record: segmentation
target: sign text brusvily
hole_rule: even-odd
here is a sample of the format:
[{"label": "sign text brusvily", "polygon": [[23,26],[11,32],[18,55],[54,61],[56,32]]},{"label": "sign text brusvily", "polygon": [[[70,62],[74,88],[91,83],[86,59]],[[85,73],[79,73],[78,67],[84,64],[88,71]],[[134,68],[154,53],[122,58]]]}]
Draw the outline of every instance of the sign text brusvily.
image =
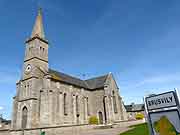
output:
[{"label": "sign text brusvily", "polygon": [[177,105],[176,103],[176,99],[173,92],[169,92],[164,94],[160,95],[162,94],[155,96],[157,95],[149,97],[146,98],[146,102],[148,110],[161,109],[161,108],[172,107]]}]

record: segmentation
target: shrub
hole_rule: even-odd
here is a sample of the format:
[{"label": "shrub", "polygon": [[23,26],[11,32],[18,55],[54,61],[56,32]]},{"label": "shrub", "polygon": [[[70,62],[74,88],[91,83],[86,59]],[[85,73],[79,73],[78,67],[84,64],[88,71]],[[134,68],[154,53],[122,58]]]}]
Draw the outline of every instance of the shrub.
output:
[{"label": "shrub", "polygon": [[140,113],[137,113],[135,117],[136,117],[137,120],[142,120],[144,118],[144,114]]},{"label": "shrub", "polygon": [[91,116],[89,119],[89,124],[93,125],[97,125],[98,123],[98,118],[95,116]]}]

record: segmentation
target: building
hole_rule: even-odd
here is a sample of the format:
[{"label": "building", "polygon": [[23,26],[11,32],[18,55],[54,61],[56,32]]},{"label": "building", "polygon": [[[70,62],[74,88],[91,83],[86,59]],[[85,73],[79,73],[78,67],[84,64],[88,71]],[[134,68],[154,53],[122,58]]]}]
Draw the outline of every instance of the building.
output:
[{"label": "building", "polygon": [[132,103],[131,105],[125,105],[126,110],[128,115],[128,120],[136,120],[136,115],[139,113],[144,115],[145,117],[145,108],[144,104],[136,104]]},{"label": "building", "polygon": [[35,129],[56,127],[68,125],[79,125],[88,124],[88,119],[92,116],[97,116],[100,124],[107,124],[122,121],[127,119],[126,111],[121,98],[119,94],[119,89],[113,76],[112,73],[107,74],[99,77],[93,78],[87,80],[83,80],[66,74],[49,68],[48,59],[48,48],[49,46],[44,33],[42,18],[42,14],[41,10],[39,10],[33,29],[31,36],[26,42],[26,47],[22,75],[20,81],[17,82],[17,93],[14,98],[13,105],[13,116],[11,126],[11,135],[18,135],[22,133],[18,132],[22,130],[28,129],[28,131],[32,129],[35,130]]},{"label": "building", "polygon": [[3,129],[4,130],[5,129],[9,129],[10,127],[11,121],[9,120],[4,119],[0,113],[0,130]]}]

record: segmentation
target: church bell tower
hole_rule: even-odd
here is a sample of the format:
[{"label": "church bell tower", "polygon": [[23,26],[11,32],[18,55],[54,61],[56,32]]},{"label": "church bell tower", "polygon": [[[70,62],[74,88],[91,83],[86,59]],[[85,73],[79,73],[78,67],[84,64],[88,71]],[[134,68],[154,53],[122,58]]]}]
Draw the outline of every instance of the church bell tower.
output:
[{"label": "church bell tower", "polygon": [[42,17],[42,13],[41,9],[39,9],[33,29],[31,36],[26,42],[26,46],[24,62],[23,70],[23,74],[22,78],[25,79],[27,79],[31,77],[38,77],[39,73],[38,74],[38,70],[40,70],[43,72],[47,72],[48,70],[48,42],[45,38],[44,30],[43,26]]},{"label": "church bell tower", "polygon": [[40,119],[39,116],[40,112],[39,105],[40,100],[39,99],[40,91],[43,87],[42,81],[43,76],[48,72],[48,42],[45,38],[44,30],[43,26],[42,17],[42,12],[39,8],[38,12],[32,32],[31,36],[27,41],[26,39],[25,55],[23,65],[22,75],[20,80],[16,85],[17,93],[15,97],[14,96],[13,109],[12,129],[23,129],[30,128],[39,127],[39,123]]}]

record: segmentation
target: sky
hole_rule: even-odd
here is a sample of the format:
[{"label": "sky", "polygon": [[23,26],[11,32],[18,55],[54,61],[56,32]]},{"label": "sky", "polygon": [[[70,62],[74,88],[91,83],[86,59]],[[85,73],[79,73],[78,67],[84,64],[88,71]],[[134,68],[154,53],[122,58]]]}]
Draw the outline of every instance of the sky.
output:
[{"label": "sky", "polygon": [[80,78],[85,79],[106,74],[112,72],[120,89],[120,94],[123,98],[125,104],[138,103],[143,103],[143,97],[148,94],[153,93],[159,93],[171,90],[175,88],[180,88],[180,64],[179,60],[180,56],[180,0],[90,0],[20,0],[16,1],[8,0],[0,0],[0,62],[0,112],[6,118],[10,119],[12,110],[12,99],[16,92],[16,83],[21,76],[25,46],[24,42],[30,37],[37,12],[38,7],[41,7],[43,12],[43,20],[46,39],[48,39],[50,44],[49,53],[49,64],[50,68],[55,69]]}]

